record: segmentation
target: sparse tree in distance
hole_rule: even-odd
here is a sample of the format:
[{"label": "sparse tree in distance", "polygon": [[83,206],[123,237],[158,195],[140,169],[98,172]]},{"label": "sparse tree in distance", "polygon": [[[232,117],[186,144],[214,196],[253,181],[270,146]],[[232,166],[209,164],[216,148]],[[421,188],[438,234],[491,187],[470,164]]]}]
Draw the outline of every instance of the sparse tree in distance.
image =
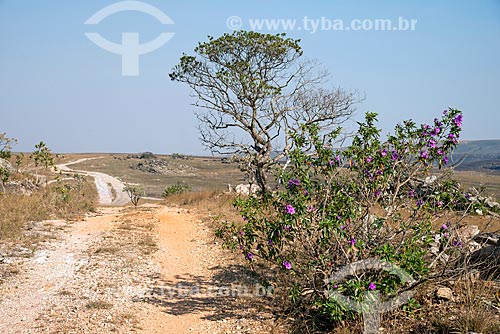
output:
[{"label": "sparse tree in distance", "polygon": [[134,206],[137,206],[140,199],[144,196],[145,196],[145,191],[142,185],[136,185],[126,184],[123,190],[125,192],[126,192]]},{"label": "sparse tree in distance", "polygon": [[3,159],[8,159],[11,157],[11,153],[12,145],[17,143],[17,139],[11,138],[6,137],[6,133],[0,133],[0,158]]},{"label": "sparse tree in distance", "polygon": [[16,139],[6,137],[6,133],[0,133],[0,159],[6,160],[4,164],[0,162],[0,182],[2,186],[2,193],[5,193],[5,184],[9,179],[11,174],[10,165],[8,159],[10,159],[12,146],[13,144],[18,143]]},{"label": "sparse tree in distance", "polygon": [[16,155],[16,162],[15,160],[16,169],[17,173],[20,173],[20,168],[23,162],[25,156],[23,152],[21,152]]},{"label": "sparse tree in distance", "polygon": [[[49,167],[54,167],[54,159],[52,154],[50,150],[44,142],[40,141],[41,142],[35,145],[35,150],[30,156],[34,161],[35,165],[36,181],[37,185],[39,181],[38,167],[41,166],[45,168],[45,173]],[[45,178],[46,184],[48,183],[48,176],[46,172]]]},{"label": "sparse tree in distance", "polygon": [[303,52],[298,40],[287,38],[284,33],[275,35],[244,31],[238,31],[216,38],[208,36],[208,42],[200,43],[194,50],[195,56],[184,54],[169,76],[172,80],[187,83],[193,92],[202,143],[214,153],[245,155],[251,159],[250,181],[256,182],[264,193],[267,187],[266,171],[280,160],[287,156],[292,147],[291,133],[303,133],[303,125],[317,124],[323,132],[332,130],[352,114],[354,104],[360,100],[356,92],[349,92],[339,88],[325,88],[329,78],[328,73],[317,70],[318,64],[313,61],[302,60]]}]

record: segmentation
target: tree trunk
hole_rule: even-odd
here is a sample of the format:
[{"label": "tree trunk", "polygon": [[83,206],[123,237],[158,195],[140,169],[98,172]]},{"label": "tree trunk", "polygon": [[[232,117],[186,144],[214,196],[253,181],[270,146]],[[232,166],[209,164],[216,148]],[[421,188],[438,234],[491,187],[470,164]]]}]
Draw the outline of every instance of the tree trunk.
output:
[{"label": "tree trunk", "polygon": [[255,178],[258,186],[259,186],[262,193],[263,194],[265,194],[267,191],[267,181],[265,172],[265,168],[263,164],[259,163],[260,164],[257,164],[255,172]]}]

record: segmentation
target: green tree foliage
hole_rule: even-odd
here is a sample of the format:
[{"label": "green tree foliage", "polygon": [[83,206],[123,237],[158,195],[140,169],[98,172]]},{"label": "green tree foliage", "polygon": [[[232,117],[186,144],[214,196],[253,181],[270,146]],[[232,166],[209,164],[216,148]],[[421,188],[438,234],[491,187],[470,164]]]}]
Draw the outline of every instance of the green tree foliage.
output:
[{"label": "green tree foliage", "polygon": [[45,179],[46,185],[48,182],[48,178],[47,174],[49,167],[54,167],[54,158],[51,151],[43,141],[41,141],[35,145],[35,149],[30,157],[34,161],[36,172],[35,170],[36,176],[36,183],[38,184],[39,180],[38,167],[43,167],[45,171]]},{"label": "green tree foliage", "polygon": [[137,206],[140,199],[144,196],[145,196],[145,191],[143,186],[141,185],[136,185],[126,184],[126,185],[122,191],[126,192],[134,206]]},{"label": "green tree foliage", "polygon": [[209,37],[208,42],[200,43],[194,50],[195,55],[184,54],[170,75],[170,79],[188,84],[194,93],[201,140],[212,152],[230,154],[242,154],[248,156],[250,161],[248,172],[251,183],[256,182],[264,192],[267,187],[266,175],[268,170],[280,160],[288,155],[292,144],[290,134],[301,131],[300,124],[315,124],[323,130],[327,130],[350,116],[353,111],[353,104],[358,101],[354,92],[347,92],[339,88],[329,89],[324,87],[328,80],[328,73],[316,70],[317,63],[302,59],[303,53],[298,40],[286,38],[284,34],[274,35],[243,31],[237,31],[217,38]]}]

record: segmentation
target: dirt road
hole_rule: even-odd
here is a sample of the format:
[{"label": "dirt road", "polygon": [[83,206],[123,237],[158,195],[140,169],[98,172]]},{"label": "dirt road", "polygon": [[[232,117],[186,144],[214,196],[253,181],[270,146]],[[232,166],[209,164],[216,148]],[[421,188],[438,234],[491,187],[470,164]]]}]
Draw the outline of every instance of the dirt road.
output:
[{"label": "dirt road", "polygon": [[[56,239],[48,242],[31,257],[15,260],[19,273],[7,279],[0,287],[0,333],[230,333],[272,333],[273,322],[266,305],[266,297],[252,292],[257,286],[243,266],[237,264],[215,244],[210,229],[194,215],[182,210],[156,205],[145,205],[135,208],[101,208],[98,215],[92,216],[80,222],[70,223],[59,221],[44,222],[44,229],[54,231]],[[243,293],[242,287],[248,289]]]},{"label": "dirt road", "polygon": [[98,159],[102,157],[94,157],[92,158],[85,158],[63,164],[56,165],[57,170],[66,173],[77,173],[90,176],[94,178],[99,198],[99,204],[103,206],[119,206],[127,204],[130,200],[127,195],[123,190],[125,186],[120,180],[107,174],[97,172],[93,172],[78,170],[73,170],[68,166],[89,160]]}]

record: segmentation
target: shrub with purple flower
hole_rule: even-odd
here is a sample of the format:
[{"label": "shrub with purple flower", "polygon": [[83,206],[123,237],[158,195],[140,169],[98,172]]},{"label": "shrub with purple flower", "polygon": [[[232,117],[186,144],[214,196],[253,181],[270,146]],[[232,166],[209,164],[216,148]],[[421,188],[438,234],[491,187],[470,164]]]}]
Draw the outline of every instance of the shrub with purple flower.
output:
[{"label": "shrub with purple flower", "polygon": [[294,207],[290,204],[287,204],[285,207],[285,212],[288,214],[292,215],[296,213],[296,211]]},{"label": "shrub with purple flower", "polygon": [[282,262],[283,265],[285,269],[289,270],[292,269],[292,265],[288,260],[287,262],[286,260]]},{"label": "shrub with purple flower", "polygon": [[[421,186],[430,173],[440,173],[435,167],[445,165],[458,140],[462,118],[458,110],[450,109],[439,119],[434,119],[434,123],[421,125],[409,120],[397,125],[387,139],[376,126],[376,114],[368,112],[348,147],[337,150],[323,144],[335,142],[336,137],[329,137],[314,125],[304,126],[303,133],[294,135],[294,146],[285,169],[280,168],[275,180],[289,180],[277,182],[277,190],[266,195],[238,198],[235,203],[241,214],[249,218],[241,228],[228,223],[223,231],[225,243],[235,249],[241,246],[241,253],[249,259],[254,270],[262,271],[263,277],[269,277],[288,308],[310,309],[335,323],[354,318],[355,314],[341,307],[323,291],[333,288],[352,298],[362,299],[358,291],[378,291],[396,295],[405,289],[405,283],[388,273],[369,272],[359,277],[349,276],[346,281],[324,282],[334,273],[346,265],[373,257],[379,258],[403,268],[416,280],[424,280],[438,268],[429,267],[435,255],[429,250],[436,234],[449,233],[449,243],[455,238],[447,222],[439,232],[432,229],[432,221],[456,199],[438,189],[429,191]],[[447,255],[453,256],[461,251],[457,247]],[[248,251],[258,249],[258,257]],[[246,231],[243,235],[237,235],[240,230]],[[340,155],[345,164],[341,166]]]}]

